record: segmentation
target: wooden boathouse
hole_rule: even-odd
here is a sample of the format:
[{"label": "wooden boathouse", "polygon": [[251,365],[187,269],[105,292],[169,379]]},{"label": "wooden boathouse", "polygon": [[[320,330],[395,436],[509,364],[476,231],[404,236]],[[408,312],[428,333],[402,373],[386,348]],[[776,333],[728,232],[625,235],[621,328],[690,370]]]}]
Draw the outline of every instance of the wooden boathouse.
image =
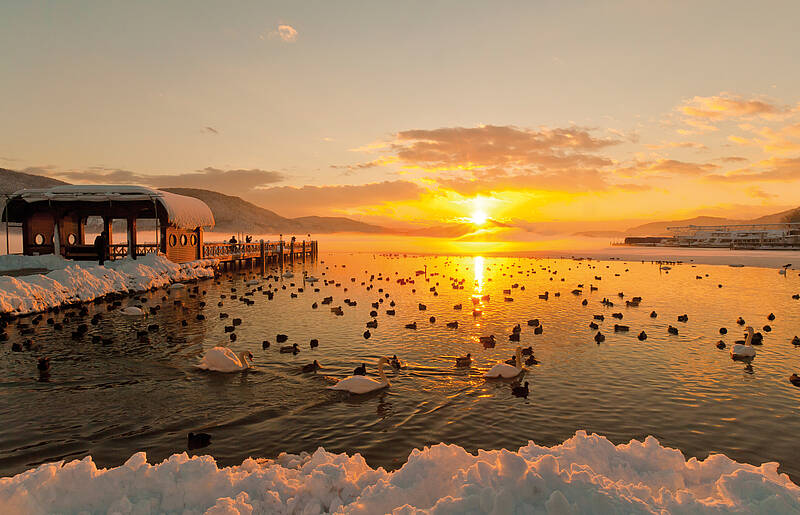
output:
[{"label": "wooden boathouse", "polygon": [[[4,207],[1,220],[6,223],[7,239],[9,224],[16,224],[22,231],[23,255],[58,254],[68,259],[83,260],[97,260],[97,253],[92,242],[86,242],[87,220],[95,216],[95,232],[105,231],[108,236],[108,259],[133,258],[151,253],[160,253],[175,263],[179,263],[202,259],[217,259],[223,267],[276,264],[318,258],[317,241],[298,241],[293,237],[289,240],[246,242],[204,242],[204,228],[214,227],[215,221],[212,211],[202,200],[146,187],[123,185],[66,185],[43,189],[25,189],[10,195]],[[113,244],[113,224],[114,220],[125,220],[127,236],[126,243]],[[140,219],[146,231],[154,232],[156,242],[142,243],[137,242],[137,223]]]}]

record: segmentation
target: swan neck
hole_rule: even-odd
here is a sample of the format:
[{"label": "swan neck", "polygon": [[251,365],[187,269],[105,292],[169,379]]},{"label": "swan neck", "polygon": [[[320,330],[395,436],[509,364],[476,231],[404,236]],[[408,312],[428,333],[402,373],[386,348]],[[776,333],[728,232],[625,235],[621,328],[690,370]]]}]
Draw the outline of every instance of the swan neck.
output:
[{"label": "swan neck", "polygon": [[752,330],[748,330],[748,333],[746,337],[745,344],[746,345],[751,345],[752,340],[753,336],[753,332]]},{"label": "swan neck", "polygon": [[250,363],[247,358],[246,356],[246,352],[244,351],[239,353],[239,359],[243,368],[250,368]]},{"label": "swan neck", "polygon": [[388,380],[384,372],[384,363],[385,362],[381,361],[378,364],[378,374],[384,384],[389,384]]}]

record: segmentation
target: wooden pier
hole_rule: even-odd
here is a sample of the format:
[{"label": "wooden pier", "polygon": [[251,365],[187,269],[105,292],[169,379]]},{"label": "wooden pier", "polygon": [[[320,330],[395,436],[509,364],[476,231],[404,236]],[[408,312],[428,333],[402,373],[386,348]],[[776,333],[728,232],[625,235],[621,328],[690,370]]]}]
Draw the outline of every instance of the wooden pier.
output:
[{"label": "wooden pier", "polygon": [[[200,248],[201,254],[198,259],[215,259],[219,261],[219,268],[223,270],[229,270],[259,266],[264,270],[270,265],[282,267],[297,262],[316,261],[318,257],[318,242],[314,240],[308,241],[262,241],[247,243],[203,242]],[[129,250],[128,244],[113,244],[108,247],[110,260],[125,258]],[[136,244],[136,256],[158,252],[158,244]]]}]

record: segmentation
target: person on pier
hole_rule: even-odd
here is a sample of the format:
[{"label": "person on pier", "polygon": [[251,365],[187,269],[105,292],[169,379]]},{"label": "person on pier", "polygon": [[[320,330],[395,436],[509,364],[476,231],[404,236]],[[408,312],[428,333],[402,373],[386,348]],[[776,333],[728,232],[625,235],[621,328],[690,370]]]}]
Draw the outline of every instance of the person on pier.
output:
[{"label": "person on pier", "polygon": [[108,234],[106,231],[102,231],[94,240],[94,248],[97,254],[98,260],[99,265],[103,266],[108,252]]}]

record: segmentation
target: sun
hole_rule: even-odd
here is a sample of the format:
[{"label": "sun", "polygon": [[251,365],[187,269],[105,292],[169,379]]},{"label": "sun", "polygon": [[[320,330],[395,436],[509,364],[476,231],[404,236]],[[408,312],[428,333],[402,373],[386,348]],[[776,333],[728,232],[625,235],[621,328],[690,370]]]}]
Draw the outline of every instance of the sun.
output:
[{"label": "sun", "polygon": [[485,211],[481,210],[475,210],[471,215],[469,219],[472,224],[477,225],[484,225],[488,220],[488,215]]}]

